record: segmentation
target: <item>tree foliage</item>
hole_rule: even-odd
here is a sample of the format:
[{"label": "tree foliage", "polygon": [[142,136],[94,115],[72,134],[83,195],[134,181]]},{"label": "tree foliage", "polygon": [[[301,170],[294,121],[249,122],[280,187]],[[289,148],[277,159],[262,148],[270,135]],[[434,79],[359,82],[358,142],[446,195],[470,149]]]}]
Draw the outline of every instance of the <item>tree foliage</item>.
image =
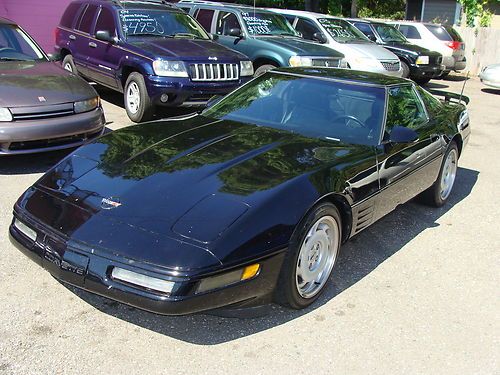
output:
[{"label": "tree foliage", "polygon": [[477,19],[479,19],[479,26],[486,27],[490,25],[492,17],[492,12],[485,8],[488,2],[487,0],[459,0],[465,14],[466,20],[466,26],[470,27],[474,27]]}]

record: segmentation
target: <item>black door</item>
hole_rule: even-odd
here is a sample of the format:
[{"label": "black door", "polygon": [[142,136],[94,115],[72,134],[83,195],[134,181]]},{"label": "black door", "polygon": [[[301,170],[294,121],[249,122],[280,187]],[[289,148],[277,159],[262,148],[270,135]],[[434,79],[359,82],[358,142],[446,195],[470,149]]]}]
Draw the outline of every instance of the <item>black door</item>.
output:
[{"label": "black door", "polygon": [[[436,135],[436,126],[433,120],[429,119],[426,109],[412,84],[402,85],[403,86],[389,87],[388,92],[388,101],[387,116],[383,142],[378,148],[379,179],[381,191],[379,195],[377,207],[377,217],[381,217],[391,211],[398,205],[411,199],[430,186],[436,180],[439,170],[443,153],[441,138]],[[414,142],[394,144],[388,141],[391,131],[396,126],[403,126],[414,130],[418,135],[418,139]]]}]

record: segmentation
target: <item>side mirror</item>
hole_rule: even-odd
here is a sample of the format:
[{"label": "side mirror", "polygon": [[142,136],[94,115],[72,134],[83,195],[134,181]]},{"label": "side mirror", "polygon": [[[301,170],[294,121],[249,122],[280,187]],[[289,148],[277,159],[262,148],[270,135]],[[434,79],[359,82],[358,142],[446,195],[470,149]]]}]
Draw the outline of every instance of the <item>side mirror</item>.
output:
[{"label": "side mirror", "polygon": [[238,37],[238,38],[242,38],[242,33],[241,29],[237,28],[231,28],[229,31],[229,36]]},{"label": "side mirror", "polygon": [[223,97],[222,95],[214,95],[207,101],[206,108],[209,108],[213,106],[219,102]]},{"label": "side mirror", "polygon": [[412,129],[406,127],[400,126],[394,126],[391,131],[389,135],[389,142],[394,143],[411,143],[415,141],[419,138],[417,133]]},{"label": "side mirror", "polygon": [[375,35],[371,34],[366,36],[369,37],[367,38],[373,42],[377,42],[377,39]]},{"label": "side mirror", "polygon": [[327,43],[327,39],[325,35],[321,32],[317,32],[313,34],[313,40],[319,42],[323,44]]},{"label": "side mirror", "polygon": [[219,35],[215,33],[211,34],[209,34],[211,39],[214,41],[217,41],[219,39]]},{"label": "side mirror", "polygon": [[114,38],[110,35],[109,31],[105,31],[99,30],[98,32],[97,30],[95,37],[99,40],[111,43],[115,43],[115,42]]},{"label": "side mirror", "polygon": [[50,53],[52,54],[48,54],[49,61],[56,62],[60,62],[62,59],[62,57],[60,53]]}]

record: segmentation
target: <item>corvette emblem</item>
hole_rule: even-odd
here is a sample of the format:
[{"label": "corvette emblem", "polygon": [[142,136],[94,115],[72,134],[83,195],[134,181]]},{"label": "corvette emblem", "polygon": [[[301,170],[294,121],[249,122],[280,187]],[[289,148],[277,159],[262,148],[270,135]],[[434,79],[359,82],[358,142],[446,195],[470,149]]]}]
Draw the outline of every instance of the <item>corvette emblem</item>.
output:
[{"label": "corvette emblem", "polygon": [[109,197],[107,198],[103,198],[101,202],[101,208],[107,210],[113,209],[118,207],[122,205],[117,197]]},{"label": "corvette emblem", "polygon": [[38,98],[39,102],[46,102],[46,98],[42,96],[39,96]]},{"label": "corvette emblem", "polygon": [[217,57],[213,56],[214,57],[211,56],[207,58],[209,59],[207,60],[211,60],[216,61],[219,59]]}]

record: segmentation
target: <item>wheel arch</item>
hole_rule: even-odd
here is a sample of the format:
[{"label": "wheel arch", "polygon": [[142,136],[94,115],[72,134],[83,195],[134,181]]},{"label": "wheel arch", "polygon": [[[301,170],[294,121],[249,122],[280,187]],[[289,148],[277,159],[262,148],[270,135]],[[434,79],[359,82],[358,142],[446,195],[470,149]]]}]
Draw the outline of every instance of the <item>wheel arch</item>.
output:
[{"label": "wheel arch", "polygon": [[278,61],[277,60],[270,57],[257,57],[253,62],[254,70],[258,69],[259,67],[267,64],[274,65],[277,67],[279,67],[283,65]]}]

